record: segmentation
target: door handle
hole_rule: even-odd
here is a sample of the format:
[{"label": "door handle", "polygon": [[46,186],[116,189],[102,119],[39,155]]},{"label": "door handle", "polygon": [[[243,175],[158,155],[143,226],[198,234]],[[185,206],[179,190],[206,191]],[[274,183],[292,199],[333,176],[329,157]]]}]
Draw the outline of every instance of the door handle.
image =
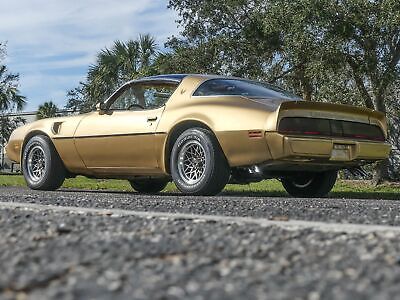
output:
[{"label": "door handle", "polygon": [[148,117],[147,120],[148,122],[152,122],[157,120],[157,116],[155,117]]}]

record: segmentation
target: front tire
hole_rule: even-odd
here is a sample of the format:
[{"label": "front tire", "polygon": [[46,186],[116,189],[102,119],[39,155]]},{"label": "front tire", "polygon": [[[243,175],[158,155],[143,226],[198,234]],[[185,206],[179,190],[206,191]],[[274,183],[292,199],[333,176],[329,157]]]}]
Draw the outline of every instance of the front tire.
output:
[{"label": "front tire", "polygon": [[170,163],[171,169],[171,174],[174,182],[178,189],[185,194],[192,195],[216,195],[224,188],[228,181],[230,176],[230,168],[214,135],[208,130],[201,128],[193,128],[185,131],[177,138],[172,150]]},{"label": "front tire", "polygon": [[38,135],[31,138],[24,147],[22,158],[22,169],[25,180],[27,184],[31,189],[40,190],[57,190],[63,183],[66,176],[66,170],[58,154],[51,141],[47,136]]},{"label": "front tire", "polygon": [[330,192],[334,185],[336,181],[337,177],[337,170],[333,171],[329,171],[317,173],[308,173],[300,174],[296,176],[281,179],[282,184],[285,189],[291,196],[304,198],[308,197],[312,198],[317,197],[324,197]]},{"label": "front tire", "polygon": [[155,178],[144,178],[146,179],[141,179],[129,180],[131,187],[135,190],[140,193],[149,194],[155,194],[161,192],[167,185],[169,181],[165,179]]}]

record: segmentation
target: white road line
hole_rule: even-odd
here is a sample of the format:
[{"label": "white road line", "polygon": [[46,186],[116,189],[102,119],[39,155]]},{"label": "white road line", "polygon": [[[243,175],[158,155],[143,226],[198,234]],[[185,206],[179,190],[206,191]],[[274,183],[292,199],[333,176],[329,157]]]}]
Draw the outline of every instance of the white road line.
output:
[{"label": "white road line", "polygon": [[17,202],[0,202],[0,209],[19,209],[33,211],[47,211],[64,212],[80,214],[86,214],[107,215],[115,217],[132,216],[143,218],[156,218],[172,220],[189,220],[197,222],[205,222],[210,221],[231,224],[250,224],[265,227],[275,226],[289,230],[308,229],[312,229],[320,231],[329,232],[360,233],[374,233],[378,232],[389,233],[400,233],[400,226],[395,226],[362,224],[340,223],[330,223],[311,221],[293,220],[281,221],[252,217],[229,216],[217,215],[190,214],[186,213],[175,213],[146,211],[138,211],[119,209],[113,209],[91,208],[67,206],[48,205]]}]

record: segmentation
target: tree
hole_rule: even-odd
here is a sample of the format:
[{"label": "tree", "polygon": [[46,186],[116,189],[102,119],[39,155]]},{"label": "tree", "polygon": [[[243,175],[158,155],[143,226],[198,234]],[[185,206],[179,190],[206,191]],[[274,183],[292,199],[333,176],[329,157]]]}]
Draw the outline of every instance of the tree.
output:
[{"label": "tree", "polygon": [[4,58],[5,54],[5,46],[0,45],[0,111],[2,112],[6,111],[21,110],[25,103],[25,97],[21,95],[18,89],[19,74],[9,73],[7,66],[4,63],[2,57]]},{"label": "tree", "polygon": [[172,60],[185,71],[185,65],[194,66],[209,73],[214,73],[262,79],[268,79],[273,74],[272,69],[278,60],[276,50],[279,45],[279,36],[272,34],[267,36],[263,30],[262,16],[266,10],[265,1],[257,0],[232,0],[228,1],[220,0],[213,1],[189,0],[169,0],[169,7],[176,10],[179,15],[178,23],[183,27],[182,38],[171,38],[166,45],[172,49]]},{"label": "tree", "polygon": [[[400,78],[400,2],[396,0],[364,1],[352,1],[336,2],[331,8],[325,7],[327,22],[325,38],[328,52],[331,56],[341,60],[351,70],[353,79],[359,92],[363,99],[366,107],[378,110],[386,114],[388,109],[388,88]],[[388,159],[378,164],[374,179],[377,184],[388,177]],[[393,124],[394,119],[389,115],[389,122]]]},{"label": "tree", "polygon": [[4,63],[4,60],[6,56],[6,49],[5,44],[0,43],[0,119],[0,134],[1,132],[0,141],[2,147],[7,141],[13,129],[23,122],[20,118],[8,117],[8,113],[17,111],[22,109],[25,103],[25,97],[21,95],[18,88],[19,76],[18,74],[10,73],[7,67]]},{"label": "tree", "polygon": [[389,118],[389,129],[391,133],[389,139],[389,140],[392,145],[393,149],[390,158],[390,162],[389,169],[391,177],[400,180],[400,170],[398,166],[400,165],[400,80],[390,86],[389,91],[387,97],[388,101],[387,110],[387,114]]},{"label": "tree", "polygon": [[91,111],[93,107],[93,103],[87,100],[87,94],[86,92],[88,88],[85,82],[80,82],[78,86],[78,87],[68,91],[67,94],[67,103],[65,107],[68,110],[73,110],[71,111],[76,112],[85,113]]},{"label": "tree", "polygon": [[38,120],[40,119],[56,117],[59,110],[57,106],[51,101],[48,101],[39,106],[36,116]]},{"label": "tree", "polygon": [[1,115],[0,122],[0,128],[1,146],[4,146],[7,142],[13,130],[22,125],[26,122],[23,118],[16,116],[10,117],[5,115]]},{"label": "tree", "polygon": [[159,54],[155,62],[157,69],[160,74],[173,73],[222,73],[223,66],[225,62],[224,58],[221,57],[218,48],[214,42],[205,42],[194,45],[190,45],[174,37],[173,37],[167,42],[167,47],[174,50],[169,52]]},{"label": "tree", "polygon": [[[17,110],[21,110],[25,103],[25,98],[19,92],[18,88],[19,74],[14,74],[9,72],[7,66],[3,63],[6,56],[6,48],[5,44],[0,43],[0,148],[4,148],[4,146],[8,140],[10,135],[13,130],[25,122],[23,119],[18,117],[9,117],[7,113],[14,112]],[[5,152],[1,151],[1,161],[0,170],[3,166],[4,160],[4,153]]]},{"label": "tree", "polygon": [[140,76],[146,76],[154,73],[152,66],[156,53],[156,44],[154,38],[149,35],[140,35],[137,40],[130,40],[126,42],[119,41],[115,41],[113,47],[102,50],[98,53],[96,63],[90,67],[87,76],[87,81],[83,87],[87,95],[89,102],[93,104],[104,100],[114,92],[117,87],[128,81],[136,78]]},{"label": "tree", "polygon": [[140,35],[138,39],[125,42],[116,40],[111,48],[106,48],[100,51],[97,55],[96,64],[90,65],[85,82],[80,82],[79,86],[67,92],[67,103],[66,108],[81,112],[87,112],[93,109],[94,105],[99,102],[103,101],[113,93],[117,87],[130,80],[143,76],[154,75],[156,71],[154,62],[158,54],[155,39],[149,35]]}]

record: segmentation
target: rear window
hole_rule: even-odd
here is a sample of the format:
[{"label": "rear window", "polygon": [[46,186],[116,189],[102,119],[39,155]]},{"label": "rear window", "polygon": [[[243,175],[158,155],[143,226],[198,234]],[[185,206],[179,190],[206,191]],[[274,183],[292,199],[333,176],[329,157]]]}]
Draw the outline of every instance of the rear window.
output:
[{"label": "rear window", "polygon": [[234,79],[210,79],[200,85],[198,89],[194,92],[193,96],[242,96],[252,98],[283,99],[301,100],[301,98],[284,90],[272,85],[262,82],[246,80]]}]

